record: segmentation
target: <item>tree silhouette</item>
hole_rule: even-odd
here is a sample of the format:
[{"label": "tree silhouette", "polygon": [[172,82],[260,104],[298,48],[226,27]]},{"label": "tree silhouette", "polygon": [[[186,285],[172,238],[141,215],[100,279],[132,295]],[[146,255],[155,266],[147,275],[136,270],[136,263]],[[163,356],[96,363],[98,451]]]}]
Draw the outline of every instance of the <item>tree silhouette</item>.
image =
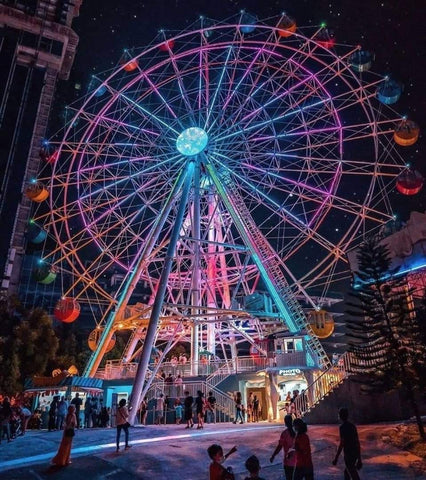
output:
[{"label": "tree silhouette", "polygon": [[347,321],[347,334],[349,338],[349,349],[353,355],[351,368],[355,381],[361,383],[362,390],[366,393],[401,390],[408,400],[416,419],[420,436],[426,438],[417,402],[417,395],[420,387],[424,384],[426,373],[426,348],[416,314],[410,291],[404,277],[398,274],[398,270],[391,270],[391,259],[387,248],[379,243],[377,237],[371,237],[361,246],[358,256],[358,271],[350,295],[355,301],[347,303],[351,309],[347,312],[352,318]]}]

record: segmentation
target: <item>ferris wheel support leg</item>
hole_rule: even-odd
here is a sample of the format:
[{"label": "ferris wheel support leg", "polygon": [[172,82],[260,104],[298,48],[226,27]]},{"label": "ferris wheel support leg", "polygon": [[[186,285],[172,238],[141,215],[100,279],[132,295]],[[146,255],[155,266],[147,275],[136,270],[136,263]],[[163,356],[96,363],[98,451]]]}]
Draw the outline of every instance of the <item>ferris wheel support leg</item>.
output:
[{"label": "ferris wheel support leg", "polygon": [[104,329],[96,349],[92,354],[85,368],[83,375],[85,377],[94,377],[105,353],[111,337],[114,323],[116,318],[124,315],[125,309],[143,270],[145,267],[147,259],[151,253],[164,225],[168,215],[187,176],[187,172],[183,172],[176,181],[158,217],[152,233],[147,240],[145,247],[137,264],[126,282],[118,300],[116,310],[109,313]]},{"label": "ferris wheel support leg", "polygon": [[198,307],[200,306],[201,270],[200,260],[201,236],[200,225],[201,227],[200,200],[200,165],[198,161],[195,166],[194,179],[193,207],[192,218],[192,234],[195,240],[194,245],[194,253],[192,269],[192,286],[191,301],[193,306],[192,311],[194,318],[194,322],[191,331],[191,375],[197,376],[199,369],[199,343],[200,327],[198,323],[199,319],[198,316],[200,311]]},{"label": "ferris wheel support leg", "polygon": [[226,206],[239,233],[242,238],[245,245],[249,250],[253,260],[267,288],[284,319],[291,333],[298,333],[300,330],[290,312],[270,278],[261,258],[257,252],[256,247],[252,240],[245,230],[245,228],[239,214],[236,210],[231,202],[227,192],[214,166],[210,163],[206,163],[206,168],[217,190],[219,195]]},{"label": "ferris wheel support leg", "polygon": [[185,174],[184,183],[182,193],[174,225],[172,230],[163,268],[160,277],[158,290],[154,302],[142,350],[141,357],[132,389],[130,406],[132,407],[129,420],[131,424],[133,423],[138,409],[148,367],[153,345],[157,331],[158,322],[163,304],[164,297],[167,289],[168,280],[172,265],[179,236],[181,230],[187,204],[194,171],[194,161],[189,161]]},{"label": "ferris wheel support leg", "polygon": [[[216,221],[217,215],[215,215],[216,207],[216,203],[214,198],[214,194],[210,191],[208,195],[208,216],[209,220],[208,239],[208,255],[207,278],[207,283],[209,287],[207,290],[207,306],[211,308],[216,308],[216,302],[215,293],[217,290],[217,282],[215,273],[217,260],[216,255],[217,247],[214,242],[216,241]],[[212,322],[207,324],[207,350],[214,355],[216,355],[216,324]]]}]

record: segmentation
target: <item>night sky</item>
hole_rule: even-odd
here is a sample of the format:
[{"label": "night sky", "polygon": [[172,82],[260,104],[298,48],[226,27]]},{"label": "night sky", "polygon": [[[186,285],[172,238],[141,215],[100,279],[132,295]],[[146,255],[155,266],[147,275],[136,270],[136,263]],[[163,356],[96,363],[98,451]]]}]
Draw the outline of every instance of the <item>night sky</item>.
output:
[{"label": "night sky", "polygon": [[[376,59],[372,69],[377,73],[390,74],[404,84],[404,92],[402,98],[394,107],[397,112],[408,115],[419,124],[423,131],[426,127],[426,71],[425,62],[426,40],[425,34],[426,10],[422,1],[381,0],[299,0],[295,1],[251,0],[240,1],[236,0],[137,0],[103,1],[84,0],[79,16],[74,23],[74,28],[81,37],[71,81],[81,82],[83,92],[92,74],[114,67],[125,48],[140,47],[151,42],[161,28],[177,33],[192,23],[201,15],[220,20],[236,15],[243,9],[255,14],[261,19],[277,15],[283,11],[294,17],[299,25],[319,25],[323,20],[334,31],[338,43],[358,44],[375,53]],[[392,201],[396,213],[404,220],[412,209],[424,211],[426,207],[426,188],[421,193],[413,197],[405,197],[397,193]],[[426,175],[424,136],[415,145],[404,150],[405,159]]]}]

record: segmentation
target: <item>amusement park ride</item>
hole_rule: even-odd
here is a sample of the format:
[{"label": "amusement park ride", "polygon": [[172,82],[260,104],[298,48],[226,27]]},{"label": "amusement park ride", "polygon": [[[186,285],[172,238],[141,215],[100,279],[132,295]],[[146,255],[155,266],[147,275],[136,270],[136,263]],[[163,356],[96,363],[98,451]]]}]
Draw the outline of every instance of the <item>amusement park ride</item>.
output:
[{"label": "amusement park ride", "polygon": [[[150,46],[125,52],[116,69],[92,78],[92,89],[77,108],[60,141],[52,140],[42,153],[46,165],[25,193],[37,204],[30,226],[34,236],[54,238],[58,247],[44,250],[37,280],[48,284],[65,272],[74,280],[58,302],[54,315],[63,322],[76,321],[81,304],[97,305],[96,326],[88,341],[93,352],[83,376],[95,377],[105,354],[113,347],[117,330],[130,330],[130,337],[118,364],[136,366],[132,400],[136,406],[151,372],[152,349],[161,347],[160,365],[169,350],[178,343],[189,345],[192,376],[199,375],[200,350],[223,360],[236,360],[241,343],[265,357],[275,355],[261,341],[282,335],[303,340],[304,368],[322,372],[333,367],[319,339],[332,333],[332,320],[322,308],[330,285],[348,277],[346,252],[357,245],[367,233],[393,219],[387,194],[395,187],[405,196],[419,192],[424,179],[402,159],[403,148],[416,143],[420,128],[411,120],[399,117],[389,106],[397,102],[403,90],[397,80],[372,73],[373,54],[359,47],[337,43],[325,26],[299,28],[287,14],[263,22],[244,11],[233,20],[217,22],[203,17],[188,29],[171,37],[163,30]],[[121,270],[124,279],[114,295],[103,288],[98,279],[111,270]],[[260,312],[249,311],[241,300],[265,290],[271,306]],[[140,281],[148,282],[151,294],[148,304],[135,303],[132,296]],[[300,300],[312,311],[307,316]],[[301,367],[287,362],[286,367]]]}]

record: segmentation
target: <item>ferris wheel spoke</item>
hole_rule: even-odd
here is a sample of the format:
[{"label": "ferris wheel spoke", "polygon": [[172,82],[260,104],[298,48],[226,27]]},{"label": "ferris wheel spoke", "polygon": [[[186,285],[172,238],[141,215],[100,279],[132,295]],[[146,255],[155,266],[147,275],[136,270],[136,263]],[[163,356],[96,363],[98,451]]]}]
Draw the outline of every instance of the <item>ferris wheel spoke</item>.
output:
[{"label": "ferris wheel spoke", "polygon": [[204,125],[204,131],[205,129],[208,133],[210,129],[209,124],[210,117],[215,106],[216,100],[220,91],[222,87],[222,83],[227,70],[229,60],[233,51],[233,47],[232,45],[228,47],[228,52],[223,66],[220,75],[210,104],[207,108],[207,113]]},{"label": "ferris wheel spoke", "polygon": [[[322,205],[329,203],[331,207],[357,216],[362,216],[363,218],[377,222],[381,222],[383,218],[383,212],[377,210],[366,205],[341,197],[331,190],[326,190],[310,185],[299,180],[295,180],[284,175],[288,169],[280,170],[276,173],[264,169],[256,165],[245,163],[240,164],[250,170],[258,171],[266,175],[280,180],[285,183],[276,188],[290,195],[296,195],[305,200]],[[297,193],[292,189],[285,185],[291,185],[298,188]],[[344,171],[340,171],[339,174],[344,176]],[[310,192],[309,197],[305,192]],[[265,182],[264,186],[269,186]],[[336,170],[331,173],[335,174]],[[323,173],[321,170],[319,173]]]},{"label": "ferris wheel spoke", "polygon": [[120,98],[123,98],[135,111],[139,111],[145,115],[146,117],[154,119],[157,123],[161,125],[169,131],[173,132],[176,136],[180,135],[178,131],[168,123],[156,115],[152,113],[143,106],[142,105],[123,94],[120,94]]},{"label": "ferris wheel spoke", "polygon": [[[246,106],[248,101],[254,97],[258,93],[263,91],[267,87],[270,82],[275,81],[276,76],[281,74],[281,71],[286,71],[286,67],[287,63],[293,61],[293,58],[301,51],[296,50],[291,57],[287,59],[285,64],[281,66],[281,68],[276,70],[272,75],[268,75],[268,77],[262,84],[258,85],[258,81],[259,81],[261,77],[260,74],[256,82],[252,84],[250,89],[247,94],[244,101],[231,117],[232,122],[236,121],[236,118],[239,114]],[[273,49],[277,46],[277,42],[273,42],[272,49]],[[305,47],[307,44],[307,40],[304,45]],[[265,70],[262,68],[262,72]],[[303,49],[303,46],[300,48]]]},{"label": "ferris wheel spoke", "polygon": [[194,109],[190,102],[188,92],[187,92],[182,79],[182,73],[177,65],[176,57],[172,51],[168,43],[166,43],[168,53],[172,63],[173,68],[178,85],[180,93],[181,99],[183,100],[187,110],[187,113],[189,113],[193,122],[195,123],[195,116]]},{"label": "ferris wheel spoke", "polygon": [[[287,120],[294,115],[298,115],[309,110],[332,101],[331,98],[326,98],[305,106],[298,108],[294,108],[296,105],[291,106],[292,109],[276,117],[268,119],[258,123],[252,124],[246,127],[246,126],[238,130],[222,136],[217,137],[217,141],[221,141],[228,140],[235,137],[240,135],[245,134],[254,130],[255,131],[266,126],[279,122],[283,120]],[[243,121],[249,119],[249,116],[247,116],[241,120]],[[308,99],[304,97],[303,100],[304,102]],[[262,111],[262,108],[257,111]],[[251,118],[255,118],[254,117],[250,115]],[[287,94],[289,92],[284,92]]]},{"label": "ferris wheel spoke", "polygon": [[95,115],[86,111],[82,109],[78,113],[89,122],[96,120],[98,124],[103,124],[107,127],[117,126],[118,127],[114,130],[118,133],[123,133],[130,136],[132,135],[125,129],[129,129],[131,131],[142,132],[150,136],[159,136],[160,133],[150,129],[146,129],[140,126],[133,125],[126,122],[122,120],[109,117],[105,115]]},{"label": "ferris wheel spoke", "polygon": [[[122,184],[128,182],[132,178],[137,178],[142,174],[139,171],[132,174],[125,178],[118,181],[113,181],[103,188],[81,197],[80,196],[80,200],[84,200],[84,199],[102,192],[113,189]],[[174,166],[176,167],[176,163],[178,164],[182,163],[183,159],[181,155],[179,154],[172,157],[166,159],[151,166],[143,170],[143,176],[150,172],[157,170],[160,166],[169,165],[173,164],[174,161],[180,160],[180,162],[176,162]]]},{"label": "ferris wheel spoke", "polygon": [[[224,102],[221,110],[222,110],[221,114],[217,116],[210,126],[209,130],[211,130],[218,121],[223,119],[227,108],[234,96],[239,90],[241,86],[247,77],[251,74],[253,67],[257,64],[259,57],[264,55],[264,49],[258,48],[254,57],[250,62],[249,66],[245,70],[242,76],[235,86],[233,86],[233,82],[230,82],[228,88],[228,93]],[[257,79],[253,82],[250,83],[255,86],[263,74],[267,66],[269,58],[272,56],[273,50],[272,50],[262,63],[263,64],[261,70],[257,74]],[[233,73],[235,76],[239,59],[239,54],[241,50],[239,48],[237,57],[235,59]],[[275,33],[273,32],[266,38],[266,43],[270,43],[271,39],[274,37]]]},{"label": "ferris wheel spoke", "polygon": [[[248,100],[254,98],[256,94],[263,91],[269,83],[276,80],[276,76],[281,74],[282,71],[287,71],[291,72],[300,70],[305,60],[305,57],[302,62],[296,61],[298,52],[299,54],[304,50],[300,49],[287,59],[285,63],[271,75],[259,86],[254,91],[253,89],[257,85],[253,85],[251,90],[246,97],[243,103],[234,113],[230,118],[231,122],[236,122],[236,118],[246,105]],[[256,110],[252,111],[249,115],[254,116],[262,110],[282,99],[283,96],[290,93],[295,89],[300,87],[310,80],[314,80],[314,75],[306,69],[304,69],[306,76],[300,83],[286,90],[285,87],[288,82],[293,78],[293,75],[287,75],[285,81],[281,86],[283,93],[279,95],[274,95],[272,99],[267,102]],[[325,63],[322,69],[315,73],[315,78],[320,77],[322,73],[326,73],[328,71],[333,71],[333,65],[335,64],[342,63],[344,59],[348,57],[358,49],[354,49],[347,52],[342,58],[338,58],[330,65]],[[347,64],[342,70],[341,68],[341,73],[346,69],[350,69]]]},{"label": "ferris wheel spoke", "polygon": [[217,156],[223,157],[225,160],[229,160],[225,156],[216,153],[214,156],[216,162],[225,170],[229,172],[232,176],[237,178],[250,189],[245,191],[255,198],[261,199],[267,201],[263,204],[284,220],[288,222],[302,233],[310,237],[322,246],[331,251],[335,249],[335,246],[322,236],[293,214],[282,205],[277,202],[268,195],[254,185],[245,178],[229,168],[226,164],[218,160]]}]

